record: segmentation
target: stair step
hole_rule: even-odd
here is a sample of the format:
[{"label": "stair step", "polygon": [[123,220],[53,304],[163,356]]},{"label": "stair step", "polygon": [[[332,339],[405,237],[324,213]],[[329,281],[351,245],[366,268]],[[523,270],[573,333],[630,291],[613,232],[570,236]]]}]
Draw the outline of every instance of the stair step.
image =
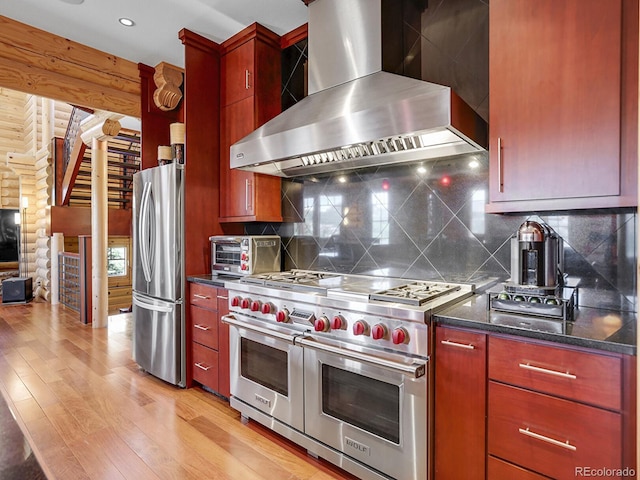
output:
[{"label": "stair step", "polygon": [[[82,200],[90,202],[91,200],[91,196],[81,195],[75,194],[71,194],[70,199],[73,200]],[[130,203],[132,199],[126,198],[109,198],[108,201],[109,202],[126,203]]]}]

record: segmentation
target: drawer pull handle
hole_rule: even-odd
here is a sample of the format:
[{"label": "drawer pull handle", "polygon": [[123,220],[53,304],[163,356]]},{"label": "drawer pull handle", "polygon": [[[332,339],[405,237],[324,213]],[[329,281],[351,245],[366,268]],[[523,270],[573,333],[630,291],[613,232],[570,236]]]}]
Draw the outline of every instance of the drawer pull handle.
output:
[{"label": "drawer pull handle", "polygon": [[218,296],[217,298],[219,299],[228,300],[228,296]]},{"label": "drawer pull handle", "polygon": [[528,364],[519,363],[519,367],[524,369],[541,373],[557,376],[564,378],[573,380],[577,379],[577,376],[568,372],[562,372],[534,366],[527,363]]},{"label": "drawer pull handle", "polygon": [[577,447],[570,444],[568,440],[566,442],[562,442],[531,431],[529,428],[524,429],[519,427],[519,433],[520,433],[533,438],[567,449],[567,450],[576,451]]},{"label": "drawer pull handle", "polygon": [[206,300],[210,299],[210,297],[208,296],[197,294],[192,295],[196,298]]},{"label": "drawer pull handle", "polygon": [[207,331],[211,328],[208,326],[198,324],[194,324],[194,328],[196,328],[205,331]]},{"label": "drawer pull handle", "polygon": [[207,371],[212,368],[211,366],[207,366],[200,363],[195,363],[195,366],[205,371]]},{"label": "drawer pull handle", "polygon": [[466,344],[455,342],[454,342],[447,340],[443,340],[442,339],[441,344],[460,348],[471,350],[475,349],[475,346],[471,344]]}]

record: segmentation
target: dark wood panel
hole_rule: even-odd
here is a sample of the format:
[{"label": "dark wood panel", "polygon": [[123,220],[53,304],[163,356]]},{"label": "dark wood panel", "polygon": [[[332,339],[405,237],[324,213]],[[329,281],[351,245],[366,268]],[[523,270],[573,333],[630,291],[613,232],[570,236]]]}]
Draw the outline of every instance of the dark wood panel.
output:
[{"label": "dark wood panel", "polygon": [[523,467],[557,479],[575,479],[577,467],[620,469],[622,460],[621,447],[621,416],[617,413],[490,381],[489,386],[488,435],[488,453]]},{"label": "dark wood panel", "polygon": [[[50,212],[51,219],[47,234],[62,233],[66,236],[91,235],[91,208],[82,207],[52,206]],[[131,236],[131,210],[125,209],[109,209],[108,216],[108,235],[113,236]]]},{"label": "dark wood panel", "polygon": [[219,363],[219,393],[228,398],[231,396],[230,389],[230,357],[229,334],[229,325],[222,322],[221,318],[229,313],[229,309],[228,290],[224,289],[218,289],[218,312],[219,350],[219,355],[218,359]]},{"label": "dark wood panel", "polygon": [[489,341],[490,347],[489,367],[488,372],[491,379],[574,400],[615,410],[621,410],[621,393],[622,368],[620,357],[520,341],[491,337]]},{"label": "dark wood panel", "polygon": [[280,45],[281,51],[291,46],[308,37],[308,24],[306,23],[293,30],[281,36]]},{"label": "dark wood panel", "polygon": [[486,444],[485,440],[486,424],[486,366],[487,362],[486,335],[482,333],[476,333],[439,326],[436,330],[435,365],[435,438],[434,449],[436,478],[463,478],[467,480],[485,479]]},{"label": "dark wood panel", "polygon": [[218,222],[219,210],[219,180],[220,122],[219,45],[184,28],[178,35],[185,47],[184,116],[186,132],[184,181],[185,191],[185,273],[195,275],[210,272],[210,251],[209,236],[222,233]]}]

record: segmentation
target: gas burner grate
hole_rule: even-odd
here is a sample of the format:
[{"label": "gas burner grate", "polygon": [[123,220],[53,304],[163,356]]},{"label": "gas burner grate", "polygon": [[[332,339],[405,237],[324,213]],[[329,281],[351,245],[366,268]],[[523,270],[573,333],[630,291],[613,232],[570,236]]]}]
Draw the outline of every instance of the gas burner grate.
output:
[{"label": "gas burner grate", "polygon": [[460,290],[460,285],[451,285],[434,282],[416,282],[371,294],[369,299],[386,302],[393,302],[416,306],[422,305],[437,298],[451,293]]}]

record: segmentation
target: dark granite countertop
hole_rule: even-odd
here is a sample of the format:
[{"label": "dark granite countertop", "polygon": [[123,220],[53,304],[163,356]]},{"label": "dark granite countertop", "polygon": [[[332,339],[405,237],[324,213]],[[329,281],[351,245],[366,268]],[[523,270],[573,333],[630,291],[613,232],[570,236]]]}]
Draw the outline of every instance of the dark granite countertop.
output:
[{"label": "dark granite countertop", "polygon": [[[542,321],[538,325],[532,317],[495,312],[487,313],[487,294],[477,294],[434,315],[434,319],[437,324],[470,328],[531,338],[625,354],[636,355],[636,333],[637,315],[632,312],[622,312],[586,307],[578,307],[573,322],[566,322],[566,327],[562,329],[562,322]],[[525,329],[522,324],[528,325]]]},{"label": "dark granite countertop", "polygon": [[206,274],[202,274],[200,275],[191,275],[187,276],[187,281],[192,282],[205,284],[217,287],[224,288],[226,283],[231,282],[238,282],[240,278],[228,275]]}]

